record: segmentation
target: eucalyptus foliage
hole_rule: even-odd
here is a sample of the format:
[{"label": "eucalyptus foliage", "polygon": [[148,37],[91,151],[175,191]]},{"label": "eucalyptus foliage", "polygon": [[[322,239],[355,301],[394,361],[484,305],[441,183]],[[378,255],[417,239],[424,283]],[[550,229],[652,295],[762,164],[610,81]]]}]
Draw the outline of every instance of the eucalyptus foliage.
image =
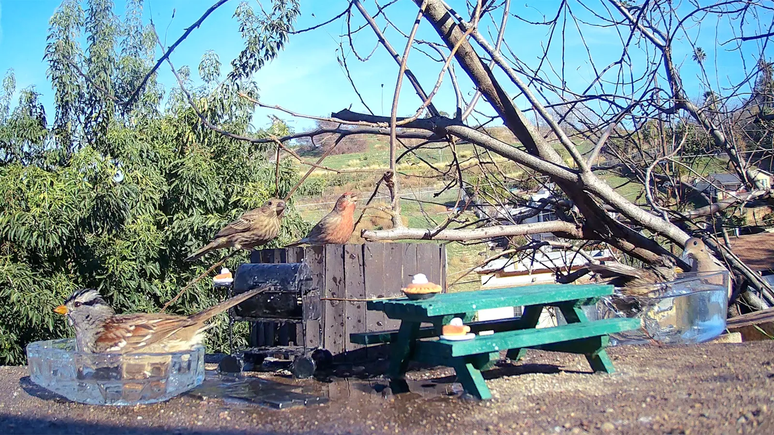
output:
[{"label": "eucalyptus foliage", "polygon": [[[115,16],[112,0],[64,1],[52,17],[45,56],[56,102],[51,126],[34,88],[17,91],[13,71],[4,75],[0,96],[0,258],[0,364],[24,364],[24,346],[31,341],[71,335],[62,318],[51,311],[75,289],[83,287],[97,288],[119,312],[154,312],[220,257],[212,254],[193,266],[182,259],[206,241],[223,225],[275,195],[284,196],[297,179],[290,162],[281,161],[277,184],[274,151],[230,139],[206,128],[177,87],[167,92],[151,77],[133,107],[122,105],[154,63],[154,40],[151,29],[141,21],[142,0],[128,0],[125,18]],[[247,48],[227,80],[221,79],[221,63],[216,53],[207,51],[197,69],[203,85],[195,87],[186,66],[179,71],[199,111],[213,124],[241,134],[268,134],[251,129],[252,106],[238,95],[238,91],[257,96],[258,88],[250,75],[281,48],[295,13],[277,6],[273,21],[242,19],[242,32],[265,44],[261,49]],[[206,279],[194,286],[170,310],[180,314],[198,311],[223,298]],[[283,223],[283,231],[273,247],[295,240],[307,226],[291,208]],[[226,318],[222,317],[207,341],[211,351],[224,349]],[[230,267],[247,260],[246,252],[230,260]],[[275,2],[293,9],[296,2]],[[238,10],[244,15],[250,9],[245,5]]]}]

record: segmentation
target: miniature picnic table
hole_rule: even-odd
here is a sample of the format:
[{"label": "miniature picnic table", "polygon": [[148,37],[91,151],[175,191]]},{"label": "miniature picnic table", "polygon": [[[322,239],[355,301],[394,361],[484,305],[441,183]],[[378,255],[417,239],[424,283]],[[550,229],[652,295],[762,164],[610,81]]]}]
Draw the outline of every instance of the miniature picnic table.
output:
[{"label": "miniature picnic table", "polygon": [[[406,298],[368,301],[366,309],[384,312],[388,318],[401,320],[400,328],[396,331],[351,334],[350,341],[363,344],[391,343],[390,376],[394,389],[405,390],[404,376],[410,360],[453,367],[464,389],[469,393],[481,399],[488,399],[492,397],[480,371],[490,369],[500,357],[500,351],[507,350],[509,359],[517,360],[523,356],[527,348],[584,354],[595,372],[614,372],[613,364],[604,349],[609,343],[609,334],[640,328],[639,319],[617,318],[590,321],[580,307],[595,303],[601,297],[613,294],[613,285],[570,285],[552,284],[522,287],[439,294],[427,300],[410,300]],[[464,341],[440,339],[442,326],[448,324],[454,316],[460,318],[470,326],[475,338]],[[523,315],[517,317],[493,321],[467,323],[473,320],[477,310],[524,306]],[[556,306],[566,319],[567,325],[536,329],[540,314],[544,306]],[[495,331],[489,335],[477,335],[482,331]],[[421,323],[431,323],[432,327],[421,327]]]}]

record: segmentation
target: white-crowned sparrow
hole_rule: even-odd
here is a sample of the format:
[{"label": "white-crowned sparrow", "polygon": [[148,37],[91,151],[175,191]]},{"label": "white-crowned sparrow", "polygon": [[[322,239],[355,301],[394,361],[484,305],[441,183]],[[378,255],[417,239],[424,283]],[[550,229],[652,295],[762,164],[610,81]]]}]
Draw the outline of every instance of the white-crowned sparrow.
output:
[{"label": "white-crowned sparrow", "polygon": [[77,349],[82,352],[127,354],[132,353],[162,353],[189,350],[195,345],[200,343],[204,337],[203,333],[211,326],[204,323],[215,316],[263,291],[259,288],[238,295],[203,311],[189,316],[183,316],[158,313],[154,314],[140,313],[117,315],[95,289],[82,289],[76,291],[62,304],[53,311],[67,316],[68,322],[75,330]]},{"label": "white-crowned sparrow", "polygon": [[280,231],[281,219],[287,204],[282,200],[273,197],[267,201],[259,208],[245,212],[239,219],[230,223],[218,232],[210,243],[198,250],[187,258],[186,261],[193,261],[211,251],[226,248],[234,247],[238,249],[251,249],[265,244],[277,237]]}]

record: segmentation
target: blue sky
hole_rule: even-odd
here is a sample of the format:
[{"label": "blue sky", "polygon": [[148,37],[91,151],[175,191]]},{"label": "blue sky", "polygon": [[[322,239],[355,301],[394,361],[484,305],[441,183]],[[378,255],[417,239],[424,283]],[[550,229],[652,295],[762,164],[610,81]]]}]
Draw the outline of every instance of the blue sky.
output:
[{"label": "blue sky", "polygon": [[[339,21],[315,31],[291,36],[290,42],[277,59],[256,75],[263,103],[280,105],[294,111],[321,116],[352,106],[353,110],[364,111],[337,60],[339,44],[343,43],[355,79],[365,100],[376,114],[389,114],[398,67],[381,47],[377,47],[373,33],[366,29],[355,36],[354,45],[363,57],[376,50],[368,63],[360,63],[351,55],[348,43],[341,35],[347,31],[345,20]],[[41,93],[49,118],[53,119],[52,91],[46,77],[46,66],[43,60],[49,19],[61,0],[0,0],[0,74],[12,67],[15,71],[18,89],[33,85]],[[206,50],[215,50],[220,56],[224,74],[228,71],[229,63],[242,47],[236,21],[232,16],[240,0],[231,0],[211,15],[171,56],[175,66],[189,65],[193,72]],[[152,18],[166,46],[173,43],[215,0],[145,0],[145,19]],[[710,78],[715,83],[733,82],[744,74],[739,61],[714,42],[714,24],[698,34],[698,41],[708,54],[708,66],[719,68],[719,75]],[[552,51],[552,67],[559,69],[563,54],[569,86],[580,91],[594,76],[586,58],[585,50],[578,39],[569,38],[565,53]],[[511,48],[523,61],[534,65],[547,38],[545,28],[526,27],[511,17],[507,38]],[[612,29],[593,28],[585,30],[586,41],[592,48],[595,61],[602,66],[620,56],[620,45]],[[330,18],[346,7],[346,1],[302,1],[302,15],[296,25],[298,30]],[[698,71],[688,46],[677,46],[675,57],[681,63],[690,96],[701,96],[702,90],[697,79]],[[412,52],[409,63],[427,91],[434,87],[440,66],[428,60],[418,52]],[[407,33],[417,13],[412,1],[402,0],[389,9],[391,19]],[[535,20],[554,11],[556,0],[545,0],[531,5],[514,2],[511,11]],[[420,103],[409,84],[404,82],[399,109],[401,115],[412,115]],[[440,110],[453,112],[455,99],[447,74],[435,103]],[[276,113],[298,130],[309,127],[312,122],[292,119],[284,114],[263,110],[254,118],[257,126],[269,123],[268,113]],[[160,81],[169,90],[175,83],[166,64],[160,68]],[[434,31],[425,23],[420,28],[418,38],[438,41]],[[387,31],[397,51],[402,53],[405,41],[394,31]],[[462,71],[457,69],[466,97],[474,92]],[[462,14],[466,14],[462,1],[450,1]],[[123,14],[124,0],[116,0],[116,13]],[[636,73],[640,67],[635,55],[632,70]],[[363,1],[365,5],[373,12],[373,2]],[[763,16],[762,21],[771,20],[771,16]],[[359,26],[364,22],[360,18],[355,24]],[[479,108],[487,108],[485,104],[479,103]]]}]

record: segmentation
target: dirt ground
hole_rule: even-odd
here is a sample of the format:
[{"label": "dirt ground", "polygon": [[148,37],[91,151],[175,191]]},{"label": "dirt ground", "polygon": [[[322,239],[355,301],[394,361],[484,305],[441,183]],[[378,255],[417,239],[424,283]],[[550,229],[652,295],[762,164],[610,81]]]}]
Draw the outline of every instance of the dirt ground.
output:
[{"label": "dirt ground", "polygon": [[313,380],[298,381],[273,375],[269,378],[329,397],[327,403],[281,410],[192,395],[175,398],[165,403],[133,407],[99,407],[72,403],[51,394],[29,382],[25,367],[0,367],[0,434],[151,434],[362,434],[536,434],[543,433],[774,434],[774,341],[733,344],[704,344],[687,347],[627,346],[608,349],[618,371],[613,374],[592,374],[583,356],[532,351],[518,364],[505,363],[485,374],[495,399],[483,402],[462,398],[452,372],[446,369],[411,371],[413,393],[391,395],[384,379],[335,378],[330,384]]}]

